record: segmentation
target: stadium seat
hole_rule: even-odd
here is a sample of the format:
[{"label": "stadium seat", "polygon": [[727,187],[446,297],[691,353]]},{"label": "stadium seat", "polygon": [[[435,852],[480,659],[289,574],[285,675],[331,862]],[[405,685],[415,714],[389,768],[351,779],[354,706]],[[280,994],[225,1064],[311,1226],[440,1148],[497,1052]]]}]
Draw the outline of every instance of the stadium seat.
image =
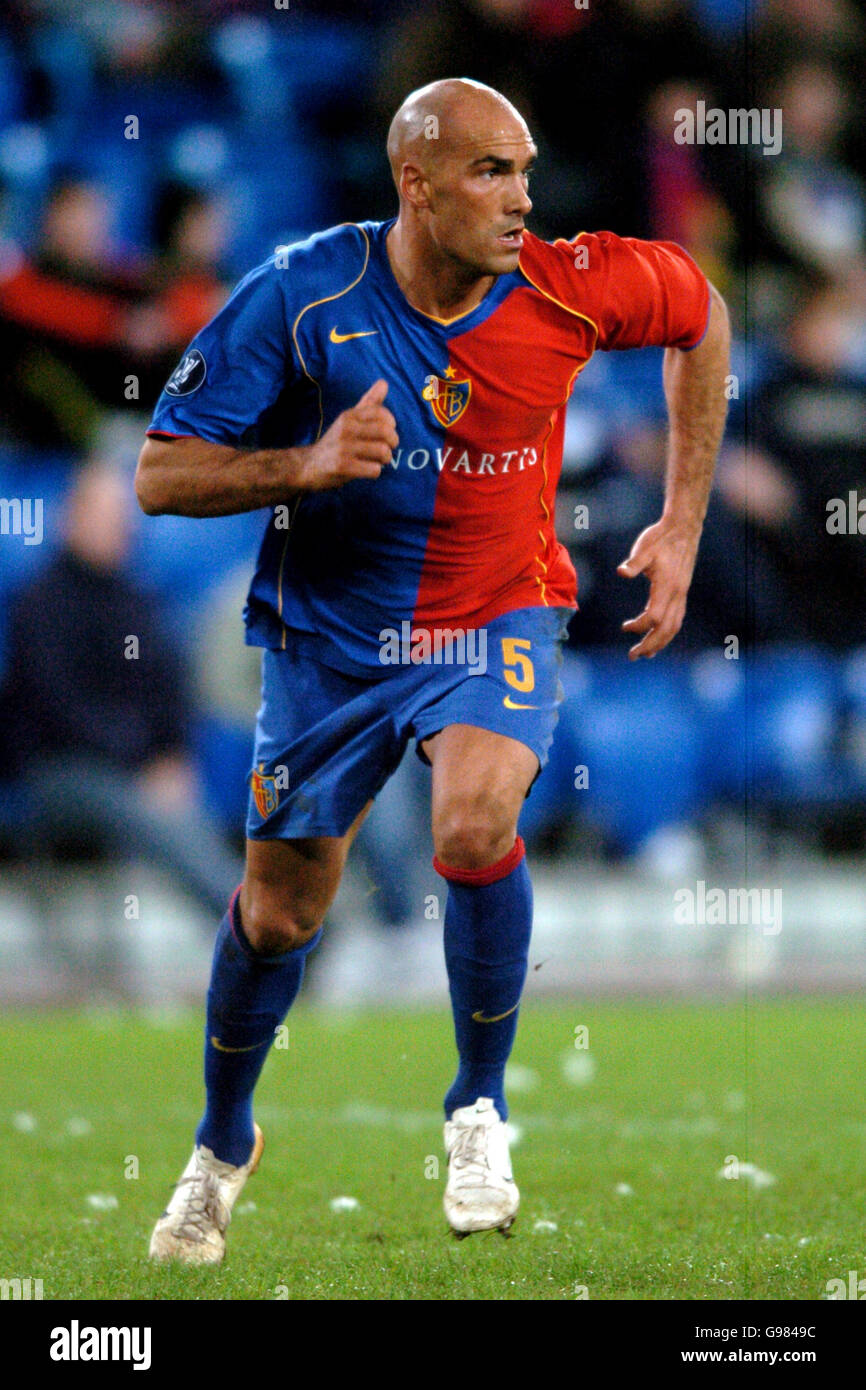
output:
[{"label": "stadium seat", "polygon": [[252,129],[277,121],[281,128],[299,112],[313,116],[323,101],[356,89],[374,69],[375,48],[366,41],[365,30],[356,24],[349,25],[319,20],[309,15],[292,15],[289,22],[268,23],[262,18],[240,15],[227,19],[215,31],[212,54],[223,71],[238,114]]},{"label": "stadium seat", "polygon": [[703,729],[702,777],[713,794],[740,800],[747,792],[758,805],[779,807],[795,798],[802,803],[825,804],[845,795],[845,779],[835,748],[841,708],[842,682],[839,664],[833,654],[811,647],[773,645],[729,661],[721,653],[705,654],[694,663],[692,680]]},{"label": "stadium seat", "polygon": [[137,528],[128,565],[132,578],[144,587],[154,591],[165,601],[171,600],[168,616],[188,643],[194,639],[187,626],[190,615],[214,586],[239,564],[247,564],[251,573],[263,531],[266,513],[255,512],[226,517],[210,518],[204,523],[199,519],[165,515],[151,518]]},{"label": "stadium seat", "polygon": [[25,123],[15,122],[0,131],[0,183],[3,187],[3,236],[30,251],[37,239],[41,220],[42,204],[49,184],[52,148],[48,133],[44,127],[35,122]]},{"label": "stadium seat", "polygon": [[274,147],[249,143],[235,133],[231,143],[232,176],[229,187],[232,211],[233,235],[229,253],[232,265],[244,272],[273,253],[276,246],[300,239],[327,224],[330,210],[324,191],[327,186],[324,157],[313,144],[287,132]]},{"label": "stadium seat", "polygon": [[856,795],[861,798],[866,790],[866,647],[855,650],[845,658],[842,668],[843,701],[845,725],[844,750],[845,768]]},{"label": "stadium seat", "polygon": [[841,705],[841,673],[835,657],[814,647],[771,647],[758,650],[753,657],[754,677],[746,697],[753,733],[750,748],[758,796],[771,794],[774,786],[815,803],[831,799],[837,794],[835,744]]},{"label": "stadium seat", "polygon": [[746,682],[744,660],[726,659],[723,650],[715,648],[700,654],[693,659],[690,670],[690,681],[699,716],[702,737],[701,742],[700,775],[708,800],[741,800],[745,791]]},{"label": "stadium seat", "polygon": [[687,668],[683,660],[669,660],[665,665],[628,663],[625,652],[566,653],[561,676],[565,693],[549,767],[531,795],[520,826],[530,832],[552,813],[568,818],[584,815],[606,835],[613,849],[633,853],[655,830],[691,819],[701,807],[703,795],[700,779],[700,730],[689,688]]}]

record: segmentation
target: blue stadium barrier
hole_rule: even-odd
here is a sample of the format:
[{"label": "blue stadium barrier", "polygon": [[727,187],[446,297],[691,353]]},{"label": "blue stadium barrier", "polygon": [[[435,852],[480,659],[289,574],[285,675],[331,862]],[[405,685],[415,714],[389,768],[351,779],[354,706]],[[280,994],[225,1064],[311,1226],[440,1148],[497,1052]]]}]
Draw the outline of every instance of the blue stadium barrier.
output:
[{"label": "blue stadium barrier", "polygon": [[702,731],[702,746],[699,772],[708,800],[720,799],[740,802],[745,794],[745,740],[747,727],[746,680],[744,660],[726,658],[721,648],[700,653],[692,660],[690,672],[691,687]]},{"label": "blue stadium barrier", "polygon": [[730,41],[745,34],[750,20],[753,25],[765,7],[761,0],[695,0],[697,15],[702,25],[715,33],[719,39]]},{"label": "blue stadium barrier", "polygon": [[24,787],[13,781],[0,778],[0,845],[5,843],[12,847],[21,843],[22,828],[27,826],[31,818],[31,810],[28,796]]},{"label": "blue stadium barrier", "polygon": [[240,563],[248,563],[251,572],[268,513],[252,512],[238,515],[203,519],[167,515],[142,519],[137,528],[128,567],[132,576],[145,587],[155,589],[168,598],[182,593],[191,601],[197,601]]},{"label": "blue stadium barrier", "polygon": [[750,749],[757,795],[794,795],[811,802],[831,801],[839,790],[838,763],[834,748],[841,705],[842,684],[839,661],[833,654],[814,647],[773,647],[758,649],[750,659],[754,677],[747,687],[746,699],[751,728]]},{"label": "blue stadium barrier", "polygon": [[842,674],[840,660],[833,654],[814,647],[773,645],[741,656],[738,660],[726,660],[721,652],[701,655],[692,666],[692,681],[705,738],[701,775],[713,794],[740,801],[747,793],[753,804],[780,807],[793,798],[816,806],[846,799],[850,781],[836,749],[842,705]]},{"label": "blue stadium barrier", "polygon": [[687,663],[669,659],[666,664],[628,662],[625,651],[580,654],[566,650],[561,679],[565,693],[549,765],[532,792],[521,819],[521,830],[531,834],[548,819],[586,817],[604,832],[612,846],[631,853],[658,828],[691,820],[702,807],[703,795],[700,778],[700,726],[689,688]]},{"label": "blue stadium barrier", "polygon": [[843,704],[845,717],[844,736],[845,767],[852,784],[852,793],[861,803],[866,792],[866,647],[859,647],[844,657],[842,667]]}]

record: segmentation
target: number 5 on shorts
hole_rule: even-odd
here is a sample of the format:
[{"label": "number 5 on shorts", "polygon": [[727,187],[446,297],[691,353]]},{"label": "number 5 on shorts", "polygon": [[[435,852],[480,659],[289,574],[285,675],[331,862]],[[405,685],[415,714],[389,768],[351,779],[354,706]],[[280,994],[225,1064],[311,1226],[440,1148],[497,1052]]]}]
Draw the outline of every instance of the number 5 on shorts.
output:
[{"label": "number 5 on shorts", "polygon": [[[531,641],[527,639],[502,638],[504,679],[512,688],[524,694],[533,691],[535,684],[535,675],[532,662],[526,653],[531,649]],[[507,669],[517,667],[518,670]]]}]

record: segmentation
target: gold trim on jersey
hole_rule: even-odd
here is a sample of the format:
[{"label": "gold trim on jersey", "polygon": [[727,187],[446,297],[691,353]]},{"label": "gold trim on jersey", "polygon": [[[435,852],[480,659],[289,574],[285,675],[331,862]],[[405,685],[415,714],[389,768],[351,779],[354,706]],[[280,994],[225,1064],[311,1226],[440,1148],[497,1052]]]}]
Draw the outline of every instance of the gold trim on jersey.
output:
[{"label": "gold trim on jersey", "polygon": [[486,300],[488,294],[492,292],[493,286],[477,304],[470,309],[450,318],[445,319],[428,313],[420,309],[410,301],[401,289],[400,291],[409,306],[424,317],[442,326],[448,326],[461,320],[476,312]]},{"label": "gold trim on jersey", "polygon": [[[587,322],[594,330],[596,337],[596,344],[600,332],[598,324],[587,315],[565,304],[535,282],[523,265],[519,263],[518,268],[532,286],[548,300],[556,304],[566,312]],[[590,356],[595,352],[595,346],[594,342]],[[578,236],[584,235],[586,233],[579,233]]]},{"label": "gold trim on jersey", "polygon": [[363,277],[369,265],[370,253],[370,244],[366,231],[358,223],[345,223],[340,226],[356,226],[363,236],[365,245],[365,259],[360,272],[352,282],[343,289],[331,295],[326,296],[306,304],[297,315],[292,328],[292,338],[304,375],[317,387],[319,403],[319,427],[315,441],[320,438],[323,426],[323,404],[321,386],[309,371],[298,343],[297,332],[298,326],[303,315],[314,307],[338,299],[355,287]]},{"label": "gold trim on jersey", "polygon": [[[542,459],[543,481],[539,497],[543,511],[545,524],[550,521],[551,515],[545,499],[545,493],[548,482],[547,459],[548,444],[552,435],[558,411],[562,407],[558,407],[556,411],[551,415],[548,431],[542,446]],[[544,606],[548,606],[545,581],[548,569],[542,557],[543,552],[546,547],[546,537],[540,528],[537,533],[541,541],[542,547],[542,552],[535,557],[543,572],[541,576],[536,576],[536,582],[541,586],[541,601]]]},{"label": "gold trim on jersey", "polygon": [[[547,506],[544,495],[548,483],[547,460],[547,450],[549,441],[553,431],[556,414],[567,405],[577,376],[588,364],[595,352],[600,330],[597,323],[587,315],[565,304],[535,282],[520,261],[518,268],[530,284],[547,300],[556,304],[566,312],[581,319],[592,327],[595,333],[595,341],[588,357],[577,365],[568,382],[563,401],[551,417],[550,426],[544,442],[542,454],[543,484],[539,499],[543,509],[545,522],[550,522],[550,512]],[[543,572],[543,576],[536,576],[536,582],[541,586],[541,602],[547,607],[545,579],[547,572],[547,567],[539,554],[536,559]],[[544,548],[547,544],[543,533],[540,529],[538,535]],[[575,236],[574,242],[587,233],[581,232]]]},{"label": "gold trim on jersey", "polygon": [[[365,258],[360,272],[353,281],[342,290],[306,304],[297,315],[292,328],[292,338],[303,373],[316,388],[318,394],[319,422],[315,443],[321,436],[324,422],[322,389],[320,383],[309,371],[298,341],[297,332],[300,320],[307,311],[322,304],[338,299],[350,291],[360,282],[367,270],[370,258],[370,246],[369,237],[363,227],[356,223],[344,223],[340,226],[355,226],[363,235],[365,246]],[[278,572],[278,615],[281,621],[283,604],[282,583],[284,564],[290,533],[291,526],[287,532],[282,552]],[[286,646],[286,629],[283,623],[282,648]],[[292,515],[292,522],[300,500],[299,496],[295,503]]]}]

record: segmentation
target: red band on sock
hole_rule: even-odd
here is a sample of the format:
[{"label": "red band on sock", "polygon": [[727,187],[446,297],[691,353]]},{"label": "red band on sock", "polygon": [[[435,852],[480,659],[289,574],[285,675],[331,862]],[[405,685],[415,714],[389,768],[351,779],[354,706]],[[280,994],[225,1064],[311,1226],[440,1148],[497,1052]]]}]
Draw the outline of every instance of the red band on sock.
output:
[{"label": "red band on sock", "polygon": [[500,880],[512,872],[525,856],[525,846],[522,838],[518,835],[512,848],[502,859],[491,865],[478,869],[469,869],[453,868],[443,864],[439,857],[434,855],[433,862],[434,869],[448,881],[473,886],[484,886]]}]

